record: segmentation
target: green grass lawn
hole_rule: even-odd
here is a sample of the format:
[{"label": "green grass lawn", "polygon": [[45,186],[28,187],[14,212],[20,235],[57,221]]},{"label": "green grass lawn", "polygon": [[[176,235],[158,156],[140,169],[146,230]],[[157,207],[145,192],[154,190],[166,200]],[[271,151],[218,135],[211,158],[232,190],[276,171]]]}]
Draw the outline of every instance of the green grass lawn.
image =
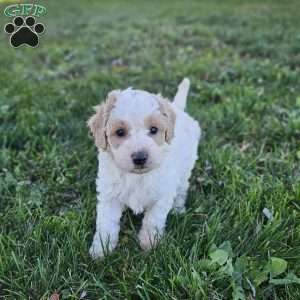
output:
[{"label": "green grass lawn", "polygon": [[[300,24],[300,1],[156,1],[65,1],[44,1],[48,14],[40,19],[47,28],[37,49],[22,48],[14,49],[9,46],[8,37],[2,30],[0,36],[0,299],[46,299],[56,291],[62,299],[114,299],[300,299]],[[199,151],[199,158],[194,171],[185,215],[169,215],[166,235],[158,248],[149,252],[140,251],[137,239],[141,218],[128,211],[124,214],[119,245],[116,251],[101,261],[95,262],[87,255],[95,224],[95,179],[97,167],[96,150],[85,123],[92,112],[92,106],[98,104],[110,90],[129,86],[174,96],[179,80],[188,75],[192,83],[188,104],[188,112],[201,123],[204,135]],[[1,29],[10,19],[3,16],[0,20]],[[1,1],[1,11],[8,5]]]}]

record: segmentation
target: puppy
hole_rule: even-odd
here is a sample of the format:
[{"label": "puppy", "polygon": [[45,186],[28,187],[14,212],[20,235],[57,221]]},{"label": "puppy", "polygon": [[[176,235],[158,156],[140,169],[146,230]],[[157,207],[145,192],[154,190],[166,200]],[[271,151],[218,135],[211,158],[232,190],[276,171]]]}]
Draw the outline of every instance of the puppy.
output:
[{"label": "puppy", "polygon": [[88,121],[88,125],[94,138],[98,151],[98,158],[99,164],[96,182],[97,190],[97,207],[96,230],[90,250],[92,258],[100,258],[107,252],[112,251],[117,245],[120,226],[120,218],[125,207],[130,207],[136,214],[144,212],[142,227],[139,233],[140,246],[145,250],[155,246],[163,234],[168,213],[172,208],[176,211],[181,212],[185,211],[185,203],[191,172],[197,157],[197,149],[201,134],[200,125],[184,111],[190,83],[188,79],[184,79],[179,86],[177,93],[172,103],[165,99],[160,95],[152,94],[145,91],[129,88],[122,91],[116,90],[109,93],[105,102],[95,108],[96,112]]}]

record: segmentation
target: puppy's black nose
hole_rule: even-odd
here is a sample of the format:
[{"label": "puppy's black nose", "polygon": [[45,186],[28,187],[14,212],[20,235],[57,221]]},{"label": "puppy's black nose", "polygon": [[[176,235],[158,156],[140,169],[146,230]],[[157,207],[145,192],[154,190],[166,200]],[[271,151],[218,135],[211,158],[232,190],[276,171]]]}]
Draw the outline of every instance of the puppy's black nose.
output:
[{"label": "puppy's black nose", "polygon": [[143,166],[146,162],[148,158],[148,153],[144,151],[137,151],[139,152],[134,152],[131,156],[133,163],[137,166]]}]

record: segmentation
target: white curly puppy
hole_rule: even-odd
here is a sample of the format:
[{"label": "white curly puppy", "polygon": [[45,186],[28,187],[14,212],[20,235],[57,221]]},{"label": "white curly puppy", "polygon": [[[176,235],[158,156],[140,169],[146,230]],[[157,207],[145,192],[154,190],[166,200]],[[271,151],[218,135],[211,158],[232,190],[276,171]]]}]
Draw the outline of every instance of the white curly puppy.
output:
[{"label": "white curly puppy", "polygon": [[188,79],[184,79],[179,86],[177,93],[172,103],[158,95],[139,90],[129,88],[122,91],[118,90],[110,92],[105,102],[96,107],[96,113],[89,119],[88,123],[99,152],[98,156],[99,164],[97,180],[97,208],[96,231],[90,251],[91,256],[95,258],[103,257],[105,251],[112,251],[117,245],[120,226],[120,219],[124,208],[129,207],[136,213],[145,212],[142,227],[139,233],[140,246],[145,250],[155,246],[164,231],[165,224],[168,213],[173,208],[178,211],[184,211],[184,207],[192,169],[197,158],[197,149],[201,134],[198,122],[191,118],[184,110],[190,83]]}]

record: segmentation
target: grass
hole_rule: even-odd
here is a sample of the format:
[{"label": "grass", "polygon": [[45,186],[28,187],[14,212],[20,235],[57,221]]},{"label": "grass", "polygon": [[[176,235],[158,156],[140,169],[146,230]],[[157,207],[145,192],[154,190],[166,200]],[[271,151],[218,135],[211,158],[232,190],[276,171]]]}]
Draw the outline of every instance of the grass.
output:
[{"label": "grass", "polygon": [[[0,34],[0,225],[0,299],[46,299],[56,292],[65,299],[135,299],[300,299],[300,187],[300,6],[298,1],[172,1],[153,1],[124,2],[92,1],[44,1],[49,13],[42,19],[47,29],[38,49],[12,49],[5,34]],[[109,90],[130,86],[162,93],[170,98],[175,94],[177,83],[186,75],[193,83],[187,110],[201,122],[204,134],[191,184],[186,214],[169,216],[166,236],[157,249],[146,253],[139,249],[136,235],[142,219],[126,212],[122,220],[122,232],[117,250],[103,260],[94,263],[88,255],[95,222],[95,199],[96,151],[85,124],[92,111],[92,106],[100,102]],[[9,19],[2,17],[0,21],[1,28]]]}]

